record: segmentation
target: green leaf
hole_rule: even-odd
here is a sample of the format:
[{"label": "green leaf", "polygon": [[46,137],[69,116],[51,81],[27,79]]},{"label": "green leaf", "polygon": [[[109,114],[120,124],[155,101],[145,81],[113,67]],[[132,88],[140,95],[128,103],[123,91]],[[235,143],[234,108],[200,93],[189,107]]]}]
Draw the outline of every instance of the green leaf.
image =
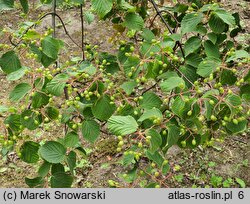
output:
[{"label": "green leaf", "polygon": [[15,71],[16,71],[21,68],[21,63],[18,57],[15,53],[14,51],[10,51],[2,55],[2,57],[0,59],[0,66],[4,73],[9,74]]},{"label": "green leaf", "polygon": [[194,67],[197,68],[198,66],[202,61],[202,60],[201,56],[195,53],[191,53],[193,54],[188,55],[185,60],[186,60],[186,64]]},{"label": "green leaf", "polygon": [[243,120],[243,121],[238,122],[238,124],[234,124],[233,122],[227,122],[226,126],[227,130],[231,131],[229,132],[233,134],[234,134],[242,132],[246,129],[247,125],[247,120]]},{"label": "green leaf", "polygon": [[213,12],[225,23],[229,25],[234,26],[235,24],[235,20],[233,16],[229,13],[226,11],[222,9],[220,9]]},{"label": "green leaf", "polygon": [[49,102],[50,97],[44,93],[40,92],[35,92],[33,96],[32,97],[32,102],[31,104],[34,109],[41,108],[43,106],[47,105]]},{"label": "green leaf", "polygon": [[141,30],[144,26],[144,19],[143,21],[142,17],[135,13],[128,13],[125,17],[124,24],[123,22],[124,26],[125,26],[130,29],[133,30],[137,30],[137,31]]},{"label": "green leaf", "polygon": [[152,41],[152,39],[155,39],[155,37],[154,33],[150,30],[146,28],[142,29],[142,35],[141,33],[142,37],[143,38],[144,38],[146,42],[147,40],[150,44]]},{"label": "green leaf", "polygon": [[120,87],[124,90],[127,95],[130,95],[134,90],[134,89],[137,85],[138,84],[134,81],[127,81],[129,82],[124,82]]},{"label": "green leaf", "polygon": [[167,144],[168,149],[169,148],[175,144],[176,144],[180,136],[180,128],[175,125],[171,125],[167,127],[168,131]]},{"label": "green leaf", "polygon": [[116,135],[127,135],[133,133],[137,130],[138,126],[137,122],[135,120],[132,116],[113,116],[109,118],[108,123],[108,127],[109,131],[110,131]]},{"label": "green leaf", "polygon": [[83,138],[92,143],[94,143],[96,141],[100,134],[100,125],[94,120],[86,120],[82,125],[82,130]]},{"label": "green leaf", "polygon": [[143,98],[140,102],[141,109],[142,108],[147,109],[158,108],[158,110],[161,106],[162,102],[160,98],[154,93],[149,91],[150,92],[147,92],[143,94]]},{"label": "green leaf", "polygon": [[51,163],[59,163],[63,161],[66,153],[66,148],[61,144],[57,142],[53,141],[48,141],[50,142],[46,142],[41,148],[40,146],[39,152],[42,158]]},{"label": "green leaf", "polygon": [[26,13],[27,14],[29,10],[29,4],[28,0],[19,0],[22,6],[24,13]]},{"label": "green leaf", "polygon": [[44,187],[44,185],[45,181],[43,177],[38,177],[31,179],[26,177],[25,179],[25,183],[31,188],[40,188]]},{"label": "green leaf", "polygon": [[52,120],[54,120],[58,119],[59,114],[59,110],[57,108],[53,107],[46,107],[45,112],[48,118]]},{"label": "green leaf", "polygon": [[220,63],[213,58],[208,58],[204,59],[204,61],[200,63],[197,70],[197,74],[203,77],[207,77],[214,72],[219,65]]},{"label": "green leaf", "polygon": [[174,113],[180,117],[182,117],[182,113],[185,106],[185,101],[179,96],[177,97],[176,97],[171,107],[171,108],[173,112]]},{"label": "green leaf", "polygon": [[160,110],[156,108],[151,108],[153,109],[147,109],[141,116],[138,120],[138,122],[142,122],[147,119],[153,119],[158,118],[162,119],[163,117],[163,116]]},{"label": "green leaf", "polygon": [[[42,121],[42,116],[41,114],[37,115],[31,110],[24,110],[26,111],[22,112],[21,117],[21,123],[22,125],[30,130],[36,130],[34,129],[38,128]],[[28,119],[25,118],[28,117]]]},{"label": "green leaf", "polygon": [[185,83],[183,79],[179,77],[171,77],[169,78],[161,83],[160,82],[160,86],[162,90],[162,91],[167,92],[168,92],[175,88],[180,86],[181,85],[185,86]]},{"label": "green leaf", "polygon": [[77,133],[75,132],[68,132],[64,138],[64,146],[67,147],[71,148],[76,146],[77,145],[79,141],[79,137]]},{"label": "green leaf", "polygon": [[162,157],[158,151],[156,151],[153,153],[152,153],[148,150],[147,152],[146,150],[146,155],[148,158],[149,159],[153,161],[160,167],[161,167],[163,162],[164,162],[164,158]]},{"label": "green leaf", "polygon": [[13,8],[14,8],[14,0],[0,0],[0,11],[3,10],[9,10]]},{"label": "green leaf", "polygon": [[90,75],[94,75],[96,72],[96,68],[92,63],[85,61],[80,64],[80,69],[78,69]]},{"label": "green leaf", "polygon": [[84,14],[85,19],[88,24],[91,24],[94,20],[95,17],[93,13],[89,11],[86,11]]},{"label": "green leaf", "polygon": [[98,100],[92,107],[92,112],[95,117],[100,120],[104,121],[110,118],[110,117],[114,112],[116,109],[116,108],[115,104],[112,104],[110,103],[111,101],[109,97],[110,96],[105,95],[98,99]]},{"label": "green leaf", "polygon": [[46,161],[44,161],[42,165],[40,167],[38,171],[39,176],[42,177],[46,177],[48,174],[50,170],[51,164]]},{"label": "green leaf", "polygon": [[16,114],[12,114],[6,118],[4,122],[4,124],[8,124],[11,130],[15,132],[19,131],[20,130],[21,120],[21,116]]},{"label": "green leaf", "polygon": [[154,129],[151,129],[146,132],[146,136],[151,136],[150,143],[150,152],[153,153],[158,150],[162,143],[162,138],[160,134]]},{"label": "green leaf", "polygon": [[25,83],[21,83],[17,85],[11,92],[9,96],[9,99],[13,102],[17,102],[21,100],[27,93],[31,91],[32,87],[29,84]]},{"label": "green leaf", "polygon": [[61,163],[56,163],[58,164],[53,164],[51,168],[51,174],[53,175],[57,173],[64,173],[65,172],[65,168],[64,167]]},{"label": "green leaf", "polygon": [[193,53],[200,48],[201,44],[201,39],[198,37],[194,36],[190,38],[186,41],[184,46],[185,56],[190,55],[188,54]]},{"label": "green leaf", "polygon": [[63,45],[62,41],[51,37],[49,36],[48,36],[44,38],[41,43],[42,51],[46,56],[52,59],[57,59],[59,51],[59,50]]},{"label": "green leaf", "polygon": [[29,141],[25,142],[21,147],[21,151],[20,149],[21,154],[21,158],[24,162],[31,163],[36,163],[39,159],[38,151],[40,146],[38,143],[32,141]]},{"label": "green leaf", "polygon": [[24,76],[27,70],[29,70],[29,68],[27,67],[21,67],[21,68],[15,71],[10,73],[10,74],[7,75],[7,80],[9,81],[13,81],[18,80]]},{"label": "green leaf", "polygon": [[113,6],[113,0],[92,0],[91,3],[93,10],[96,11],[99,17],[102,18],[108,13],[110,12]]},{"label": "green leaf", "polygon": [[184,34],[188,32],[191,32],[196,30],[196,26],[202,21],[203,15],[202,13],[192,13],[185,15],[185,16],[181,22],[181,32]]},{"label": "green leaf", "polygon": [[58,173],[53,174],[50,181],[51,183],[51,187],[54,188],[70,188],[73,182],[73,177],[69,175],[66,173],[62,172],[58,172]]},{"label": "green leaf", "polygon": [[9,109],[8,107],[0,105],[0,114],[3,113],[7,112]]},{"label": "green leaf", "polygon": [[70,169],[71,174],[73,175],[74,169],[76,166],[76,153],[74,151],[70,151],[70,152],[67,157],[67,162]]},{"label": "green leaf", "polygon": [[214,44],[216,44],[217,39],[217,35],[215,33],[211,32],[212,33],[208,33],[207,35],[210,41]]},{"label": "green leaf", "polygon": [[204,47],[207,58],[208,57],[218,58],[219,60],[220,56],[220,53],[218,45],[212,44],[214,43],[209,40],[208,40],[204,42]]},{"label": "green leaf", "polygon": [[237,95],[233,94],[229,94],[225,99],[225,101],[229,103],[229,105],[234,106],[238,106],[242,104],[241,98]]},{"label": "green leaf", "polygon": [[246,184],[245,183],[242,179],[238,178],[235,178],[236,182],[240,185],[241,188],[246,188]]},{"label": "green leaf", "polygon": [[219,19],[219,16],[214,13],[213,12],[210,16],[210,17],[208,22],[210,27],[213,32],[218,34],[223,32],[224,31],[226,26],[224,22],[220,17]]},{"label": "green leaf", "polygon": [[229,57],[226,61],[226,62],[235,61],[239,59],[248,58],[250,57],[249,53],[244,50],[236,50],[233,55]]},{"label": "green leaf", "polygon": [[61,96],[64,91],[64,89],[66,85],[66,83],[69,78],[69,76],[67,74],[63,73],[61,74],[59,74],[54,77],[46,86],[47,91],[48,91],[55,96]]}]

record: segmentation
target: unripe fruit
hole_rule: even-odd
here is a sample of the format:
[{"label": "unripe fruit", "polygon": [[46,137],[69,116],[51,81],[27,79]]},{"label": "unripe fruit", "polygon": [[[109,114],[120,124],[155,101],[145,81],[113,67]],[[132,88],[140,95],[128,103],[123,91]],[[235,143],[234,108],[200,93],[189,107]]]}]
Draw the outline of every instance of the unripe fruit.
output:
[{"label": "unripe fruit", "polygon": [[192,110],[188,111],[187,115],[190,116],[192,115],[192,111],[190,111]]},{"label": "unripe fruit", "polygon": [[233,123],[236,125],[238,125],[238,120],[237,119],[233,119]]},{"label": "unripe fruit", "polygon": [[123,146],[124,144],[123,140],[122,142],[121,140],[118,144],[119,147]]},{"label": "unripe fruit", "polygon": [[210,100],[209,103],[210,105],[214,105],[216,103],[212,100]]},{"label": "unripe fruit", "polygon": [[186,141],[184,140],[182,141],[181,142],[182,147],[186,147]]},{"label": "unripe fruit", "polygon": [[192,141],[192,145],[195,146],[196,144],[196,140],[194,138]]},{"label": "unripe fruit", "polygon": [[26,116],[25,115],[24,120],[28,121],[26,120],[29,120],[29,118],[30,117]]},{"label": "unripe fruit", "polygon": [[155,163],[151,163],[151,167],[154,168],[156,167],[156,164]]},{"label": "unripe fruit", "polygon": [[155,172],[154,175],[155,177],[159,177],[160,173],[159,172]]},{"label": "unripe fruit", "polygon": [[211,115],[210,119],[213,121],[217,121],[217,118],[213,115]]}]

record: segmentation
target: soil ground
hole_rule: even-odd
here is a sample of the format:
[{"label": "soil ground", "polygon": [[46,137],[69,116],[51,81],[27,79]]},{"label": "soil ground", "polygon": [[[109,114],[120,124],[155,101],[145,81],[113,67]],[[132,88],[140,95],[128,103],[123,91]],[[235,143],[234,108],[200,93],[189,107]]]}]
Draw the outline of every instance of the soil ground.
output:
[{"label": "soil ground", "polygon": [[[219,143],[212,147],[204,149],[190,150],[182,150],[177,147],[171,148],[168,154],[170,164],[173,170],[173,175],[167,182],[168,187],[190,187],[195,184],[198,187],[204,187],[211,184],[211,177],[214,175],[219,177],[221,176],[224,180],[228,178],[240,178],[245,181],[247,187],[250,187],[250,170],[249,166],[250,156],[250,133],[246,134],[227,138],[223,144]],[[111,179],[119,182],[126,187],[119,177],[119,174],[123,172],[123,168],[119,165],[120,155],[115,153],[116,145],[115,139],[102,137],[90,154],[90,160],[83,159],[78,165],[77,174],[74,185],[76,187],[108,187],[107,181]],[[24,177],[33,177],[38,167],[38,166],[29,165],[21,161],[13,151],[8,157],[0,158],[0,187],[27,187],[24,181]],[[85,26],[86,36],[90,43],[99,45],[102,50],[112,51],[115,47],[109,41],[110,37],[115,36],[109,22],[100,22],[96,20],[91,25]],[[241,39],[247,44],[249,43],[249,34],[250,28],[249,24],[250,12],[250,3],[243,0],[233,1],[235,0],[226,1],[222,0],[222,5],[232,11],[239,11],[242,19],[245,25],[245,33],[241,35]],[[80,22],[79,13],[74,8],[65,10],[59,10],[59,14],[65,22],[69,33],[80,44]],[[9,11],[1,14],[0,21],[0,28],[5,27],[12,29],[16,29],[23,20],[19,15],[20,11]],[[0,72],[0,82],[1,86],[0,99],[0,105],[4,104],[8,106],[8,93],[16,84],[6,81],[4,74]],[[65,40],[66,47],[71,49],[64,54],[75,56],[80,54],[79,49],[65,36],[59,23],[57,36]],[[58,132],[58,127],[49,132],[41,131],[37,137],[60,137],[61,132]],[[30,19],[37,19],[39,14],[49,10],[48,6],[36,9],[31,9],[29,16]],[[48,16],[43,22],[39,29],[43,29],[50,25],[51,20]],[[232,187],[236,187],[239,185],[233,184]],[[0,43],[4,43],[1,38]],[[108,145],[115,144],[112,146]]]}]

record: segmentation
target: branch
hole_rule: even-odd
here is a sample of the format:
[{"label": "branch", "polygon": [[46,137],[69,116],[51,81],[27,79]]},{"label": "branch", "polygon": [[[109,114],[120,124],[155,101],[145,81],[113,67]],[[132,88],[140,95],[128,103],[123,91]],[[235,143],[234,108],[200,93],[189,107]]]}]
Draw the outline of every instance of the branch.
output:
[{"label": "branch", "polygon": [[[158,7],[154,0],[150,0],[150,1],[152,4],[157,14],[158,16],[159,14],[159,16],[167,28],[171,34],[175,34],[174,33],[171,28],[168,24],[165,19],[162,15],[161,12]],[[185,55],[181,44],[180,41],[177,41],[176,43],[180,48],[183,58],[185,58]]]}]

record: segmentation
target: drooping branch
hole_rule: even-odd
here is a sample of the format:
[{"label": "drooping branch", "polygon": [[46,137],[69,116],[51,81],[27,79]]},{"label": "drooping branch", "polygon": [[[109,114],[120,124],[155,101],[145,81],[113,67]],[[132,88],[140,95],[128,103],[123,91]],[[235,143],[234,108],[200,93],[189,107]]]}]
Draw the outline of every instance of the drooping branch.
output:
[{"label": "drooping branch", "polygon": [[84,54],[85,48],[85,44],[84,40],[85,42],[84,35],[85,35],[84,32],[84,26],[83,11],[83,4],[81,4],[80,7],[81,15],[80,13],[81,21],[81,30],[82,34],[81,32],[82,39],[81,37],[82,41],[81,42],[82,56],[83,62],[85,59],[85,52]]}]

